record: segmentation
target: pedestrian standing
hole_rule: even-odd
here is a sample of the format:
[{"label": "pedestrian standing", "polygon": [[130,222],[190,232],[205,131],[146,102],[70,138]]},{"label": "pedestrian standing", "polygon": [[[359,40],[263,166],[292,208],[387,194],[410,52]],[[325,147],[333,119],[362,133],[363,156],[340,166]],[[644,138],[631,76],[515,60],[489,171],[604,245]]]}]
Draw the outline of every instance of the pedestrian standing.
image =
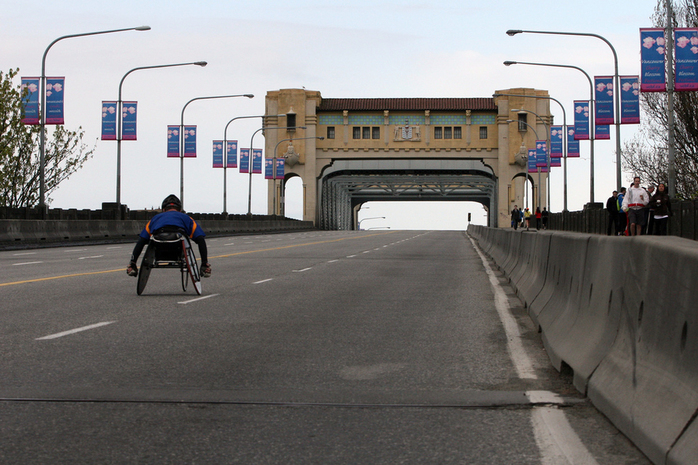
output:
[{"label": "pedestrian standing", "polygon": [[618,216],[619,213],[618,208],[618,192],[614,190],[611,197],[607,200],[606,207],[608,214],[608,220],[607,235],[617,234],[617,230]]},{"label": "pedestrian standing", "polygon": [[530,226],[530,219],[532,215],[529,209],[530,208],[525,208],[524,215],[525,226],[527,231],[529,230]]},{"label": "pedestrian standing", "polygon": [[546,207],[544,207],[542,213],[542,221],[544,231],[546,229],[547,229],[548,224],[549,212]]},{"label": "pedestrian standing", "polygon": [[671,214],[671,205],[669,196],[664,183],[660,183],[650,201],[650,208],[654,208],[654,226],[653,234],[658,235],[667,235],[667,226],[668,220]]},{"label": "pedestrian standing", "polygon": [[626,187],[621,187],[618,197],[617,207],[618,211],[617,222],[617,236],[625,235],[625,231],[627,226],[627,214],[622,209],[623,200],[626,193]]},{"label": "pedestrian standing", "polygon": [[517,230],[520,220],[520,210],[518,209],[518,205],[514,205],[514,208],[511,213],[511,225],[515,231],[516,230]]},{"label": "pedestrian standing", "polygon": [[536,229],[539,230],[540,230],[542,221],[542,213],[540,209],[540,207],[537,207],[535,214],[536,222]]},{"label": "pedestrian standing", "polygon": [[640,186],[640,178],[636,175],[634,182],[628,190],[623,200],[623,211],[628,212],[628,217],[629,231],[631,236],[640,236],[646,224],[645,209],[649,202],[649,195],[645,189]]},{"label": "pedestrian standing", "polygon": [[[645,234],[649,235],[653,234],[653,228],[654,224],[653,220],[654,216],[654,208],[648,204],[649,205],[645,208],[645,212],[647,220],[647,224],[646,229],[644,232]],[[647,190],[650,200],[651,200],[655,190],[654,186],[648,186],[646,190]]]}]

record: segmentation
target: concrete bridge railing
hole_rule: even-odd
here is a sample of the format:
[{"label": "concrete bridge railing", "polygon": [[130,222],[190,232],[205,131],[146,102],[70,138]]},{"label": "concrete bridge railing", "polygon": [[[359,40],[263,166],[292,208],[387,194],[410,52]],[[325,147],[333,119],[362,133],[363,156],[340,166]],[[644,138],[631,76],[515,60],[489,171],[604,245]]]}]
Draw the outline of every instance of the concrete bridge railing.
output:
[{"label": "concrete bridge railing", "polygon": [[650,237],[630,238],[561,232],[531,232],[496,229],[470,225],[468,232],[506,275],[538,327],[550,359],[556,369],[572,368],[574,385],[656,464],[695,464],[698,453],[698,246],[694,241],[673,237]]}]

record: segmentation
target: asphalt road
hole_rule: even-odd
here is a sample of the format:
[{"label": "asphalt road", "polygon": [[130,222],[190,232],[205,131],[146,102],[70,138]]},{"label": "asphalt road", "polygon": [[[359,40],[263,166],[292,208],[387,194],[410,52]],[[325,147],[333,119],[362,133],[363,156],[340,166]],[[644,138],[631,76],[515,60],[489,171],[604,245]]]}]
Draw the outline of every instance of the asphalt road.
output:
[{"label": "asphalt road", "polygon": [[154,270],[143,296],[136,296],[136,280],[124,274],[132,244],[0,251],[0,464],[191,463],[292,464],[553,464],[564,463],[647,464],[646,458],[572,387],[570,377],[551,369],[539,337],[521,305],[500,276],[491,273],[466,234],[459,232],[383,231],[336,231],[211,238],[208,242],[214,276],[203,281],[203,295],[182,291],[177,270]]}]

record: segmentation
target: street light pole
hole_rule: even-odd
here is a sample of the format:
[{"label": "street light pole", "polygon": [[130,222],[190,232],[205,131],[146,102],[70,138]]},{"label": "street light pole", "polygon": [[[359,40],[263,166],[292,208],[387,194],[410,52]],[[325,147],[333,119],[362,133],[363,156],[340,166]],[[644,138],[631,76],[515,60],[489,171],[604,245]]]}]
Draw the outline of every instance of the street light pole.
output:
[{"label": "street light pole", "polygon": [[[541,203],[541,171],[540,167],[537,167],[538,177],[538,193],[537,206],[540,207]],[[536,140],[541,140],[537,132],[533,126],[528,123],[524,121],[507,120],[507,123],[515,123],[523,124],[529,127],[534,133],[536,137]],[[547,157],[547,148],[546,146],[546,159]],[[547,140],[546,143],[547,145]]]},{"label": "street light pole", "polygon": [[218,99],[240,97],[254,98],[254,94],[236,94],[234,95],[208,96],[204,97],[196,97],[188,101],[184,106],[181,113],[180,128],[180,142],[179,146],[180,168],[180,200],[182,204],[182,210],[184,203],[184,114],[188,105],[193,102],[199,100]]},{"label": "street light pole", "polygon": [[[570,65],[540,63],[509,61],[505,61],[503,65],[508,66],[515,64],[567,68],[575,69],[583,73],[586,77],[589,83],[590,89],[590,112],[589,116],[590,120],[590,127],[589,131],[590,143],[590,203],[594,203],[595,199],[595,184],[594,177],[595,170],[594,166],[595,154],[595,135],[594,112],[595,103],[594,94],[594,86],[591,77],[581,68],[576,66]],[[566,140],[564,142],[566,145]]]},{"label": "street light pole", "polygon": [[226,125],[224,129],[223,149],[224,151],[224,165],[223,169],[224,173],[223,200],[223,214],[227,214],[227,130],[229,125],[234,121],[240,119],[258,118],[263,118],[269,116],[273,116],[280,117],[286,115],[281,114],[277,115],[251,115],[235,117],[230,120]]},{"label": "street light pole", "polygon": [[252,174],[253,168],[252,164],[253,158],[253,139],[257,133],[266,129],[270,130],[293,129],[307,129],[307,127],[303,126],[272,127],[263,127],[254,132],[251,137],[250,148],[249,172],[248,195],[248,211],[247,215],[251,216],[252,181]]},{"label": "street light pole", "polygon": [[46,58],[49,51],[53,45],[59,41],[64,39],[105,34],[135,30],[136,31],[146,31],[151,29],[150,26],[140,26],[138,27],[126,28],[74,34],[62,36],[51,42],[44,52],[42,59],[40,83],[40,142],[39,146],[40,170],[40,196],[39,205],[43,213],[46,209],[45,204],[46,189],[45,178],[45,136],[46,114],[45,108],[46,102]]},{"label": "street light pole", "polygon": [[117,132],[116,136],[117,140],[117,177],[116,181],[117,185],[116,190],[116,198],[117,208],[120,213],[121,209],[121,152],[123,108],[122,93],[122,88],[124,81],[128,75],[135,71],[149,69],[175,67],[191,65],[196,65],[204,68],[208,63],[205,61],[200,61],[195,62],[171,64],[147,66],[134,68],[127,72],[122,78],[119,85],[117,107]]},{"label": "street light pole", "polygon": [[613,54],[614,60],[614,94],[615,106],[616,146],[616,167],[617,189],[619,192],[622,183],[621,166],[620,120],[620,81],[618,67],[618,59],[616,51],[612,44],[608,40],[602,36],[597,34],[589,33],[561,32],[544,31],[516,30],[507,30],[507,35],[512,36],[521,33],[548,34],[553,35],[560,35],[583,36],[598,38],[606,43],[610,48]]},{"label": "street light pole", "polygon": [[377,219],[384,219],[387,217],[382,216],[381,217],[377,217],[365,218],[358,221],[357,229],[360,230],[361,230],[361,224],[363,221]]},{"label": "street light pole", "polygon": [[563,105],[555,98],[548,96],[522,95],[517,94],[493,94],[493,99],[502,96],[527,98],[546,99],[554,101],[559,105],[563,113],[563,128],[565,135],[563,138],[563,158],[564,162],[563,175],[563,211],[567,212],[567,153],[566,149],[567,143],[567,135],[566,112]]},{"label": "street light pole", "polygon": [[277,166],[277,155],[278,146],[283,142],[291,141],[296,140],[302,140],[311,139],[324,140],[324,136],[314,136],[316,137],[291,138],[280,140],[276,145],[274,149],[273,155],[273,163],[272,167],[273,171],[272,180],[274,185],[273,192],[273,214],[276,215],[276,203],[277,198],[276,193]]},{"label": "street light pole", "polygon": [[[546,150],[548,154],[551,146],[551,136],[550,125],[545,122],[541,116],[534,112],[529,110],[521,109],[512,109],[509,111],[516,113],[530,113],[536,116],[545,127],[547,135],[546,144]],[[550,209],[550,159],[549,154],[547,157],[546,155],[548,167],[547,184],[547,205]],[[540,176],[540,168],[539,171],[539,184],[541,183]]]}]

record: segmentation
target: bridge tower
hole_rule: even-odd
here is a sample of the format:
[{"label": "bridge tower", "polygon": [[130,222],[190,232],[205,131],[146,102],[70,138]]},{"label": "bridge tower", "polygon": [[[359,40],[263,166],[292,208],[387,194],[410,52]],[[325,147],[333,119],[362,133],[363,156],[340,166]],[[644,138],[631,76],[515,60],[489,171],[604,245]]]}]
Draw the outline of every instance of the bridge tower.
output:
[{"label": "bridge tower", "polygon": [[[488,225],[509,227],[509,214],[514,204],[525,205],[524,182],[527,178],[526,148],[534,148],[536,138],[529,126],[542,138],[552,121],[546,91],[519,88],[496,91],[497,98],[323,98],[319,92],[302,89],[285,89],[267,92],[266,100],[265,158],[285,158],[285,174],[282,182],[269,182],[269,213],[283,214],[283,184],[293,177],[300,177],[303,185],[303,218],[323,229],[356,229],[356,213],[361,204],[368,201],[473,201],[481,203],[488,212]],[[538,189],[541,189],[541,207],[547,207],[546,174],[542,174],[539,187],[538,175],[528,176],[535,192],[527,202],[534,212],[537,205]],[[523,118],[529,125],[519,124],[518,118]],[[528,110],[518,114],[511,109]]]}]

